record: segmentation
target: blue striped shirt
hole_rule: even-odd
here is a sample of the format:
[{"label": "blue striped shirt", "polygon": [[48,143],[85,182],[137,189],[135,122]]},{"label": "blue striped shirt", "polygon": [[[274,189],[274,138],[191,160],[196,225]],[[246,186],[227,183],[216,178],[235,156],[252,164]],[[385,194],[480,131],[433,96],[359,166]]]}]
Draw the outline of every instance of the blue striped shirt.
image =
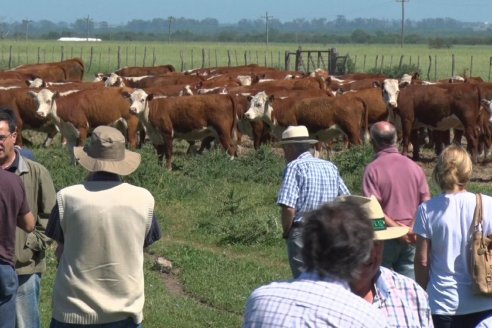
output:
[{"label": "blue striped shirt", "polygon": [[253,292],[248,300],[245,313],[243,328],[266,327],[272,328],[277,327],[352,327],[369,327],[380,328],[385,327],[386,322],[379,311],[366,301],[351,292],[347,283],[341,280],[328,277],[320,278],[318,274],[305,272],[300,275],[298,279],[284,282],[274,282],[268,285],[258,288]]},{"label": "blue striped shirt", "polygon": [[296,209],[296,215],[294,221],[302,220],[302,214],[316,209],[326,202],[332,201],[338,196],[350,194],[340,175],[336,166],[332,163],[328,161],[313,157],[309,152],[305,152],[296,159],[288,163],[284,172],[283,181],[278,195],[277,204],[286,206]]}]

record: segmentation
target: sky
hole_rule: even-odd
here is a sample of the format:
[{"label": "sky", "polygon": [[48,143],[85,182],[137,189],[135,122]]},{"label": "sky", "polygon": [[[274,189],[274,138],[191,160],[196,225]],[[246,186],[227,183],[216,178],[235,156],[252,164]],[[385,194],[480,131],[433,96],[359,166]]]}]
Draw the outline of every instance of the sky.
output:
[{"label": "sky", "polygon": [[0,6],[0,21],[9,23],[26,19],[36,21],[45,19],[55,22],[63,21],[71,23],[77,19],[84,19],[88,17],[96,22],[105,21],[113,25],[124,24],[133,19],[149,20],[156,18],[180,17],[200,20],[207,18],[215,18],[221,23],[235,23],[242,19],[256,20],[266,16],[285,22],[300,18],[308,20],[319,18],[334,19],[339,15],[344,15],[347,19],[360,18],[395,19],[400,20],[402,16],[402,1],[404,1],[404,18],[419,21],[426,18],[451,18],[465,22],[489,22],[492,10],[492,0],[307,0],[171,0],[18,0],[4,0]]}]

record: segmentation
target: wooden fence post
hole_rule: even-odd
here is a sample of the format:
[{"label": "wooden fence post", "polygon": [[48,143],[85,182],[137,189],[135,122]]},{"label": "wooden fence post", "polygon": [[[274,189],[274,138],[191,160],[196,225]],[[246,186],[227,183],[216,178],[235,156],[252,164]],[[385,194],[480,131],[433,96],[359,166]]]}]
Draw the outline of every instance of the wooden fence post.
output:
[{"label": "wooden fence post", "polygon": [[155,50],[155,46],[153,49],[153,55],[152,66],[155,67],[156,59]]},{"label": "wooden fence post", "polygon": [[[290,70],[290,58],[289,51],[285,51],[284,60],[284,70],[286,71]],[[492,61],[492,56],[491,59]]]},{"label": "wooden fence post", "polygon": [[108,47],[108,60],[107,67],[106,71],[108,72],[112,71],[110,67],[111,67],[111,49],[112,48]]},{"label": "wooden fence post", "polygon": [[452,54],[451,73],[451,77],[454,77],[455,75],[455,56],[456,55]]},{"label": "wooden fence post", "polygon": [[98,72],[102,71],[101,70],[102,56],[102,50],[99,54],[99,59],[98,68]]},{"label": "wooden fence post", "polygon": [[122,47],[118,46],[117,57],[117,69],[120,69],[121,67],[121,48]]},{"label": "wooden fence post", "polygon": [[488,81],[490,82],[491,77],[492,61],[492,57],[489,57],[489,70]]},{"label": "wooden fence post", "polygon": [[191,65],[190,69],[193,69],[195,67],[194,64],[194,53],[192,48],[191,50]]},{"label": "wooden fence post", "polygon": [[299,71],[300,70],[300,66],[302,53],[302,48],[300,45],[296,51],[295,64],[295,71]]},{"label": "wooden fence post", "polygon": [[437,64],[438,66],[437,59],[437,55],[435,55],[434,64],[434,74],[435,74],[434,79],[436,82],[437,78]]},{"label": "wooden fence post", "polygon": [[430,54],[429,57],[429,65],[427,73],[427,80],[430,80],[430,75],[432,63],[432,58]]},{"label": "wooden fence post", "polygon": [[403,64],[403,61],[404,55],[401,55],[399,63],[399,69],[400,71]]},{"label": "wooden fence post", "polygon": [[61,54],[60,61],[63,61],[64,59],[64,46],[61,46]]},{"label": "wooden fence post", "polygon": [[129,53],[129,49],[127,45],[126,50],[126,55],[125,66],[128,66]]},{"label": "wooden fence post", "polygon": [[236,65],[234,66],[238,66],[238,61],[237,52],[238,51],[234,50],[235,56],[235,61]]},{"label": "wooden fence post", "polygon": [[208,52],[208,67],[212,66],[211,65],[211,63],[210,60],[211,62],[210,50],[209,48],[207,52]]},{"label": "wooden fence post", "polygon": [[40,61],[40,47],[38,47],[37,50],[37,62],[39,65]]},{"label": "wooden fence post", "polygon": [[364,55],[363,66],[363,72],[365,72],[366,66],[366,59],[367,55]]},{"label": "wooden fence post", "polygon": [[12,66],[12,45],[10,45],[9,52],[9,59],[8,68],[10,69]]},{"label": "wooden fence post", "polygon": [[145,68],[146,64],[147,48],[145,45],[144,49],[144,53],[142,66],[144,66]]},{"label": "wooden fence post", "polygon": [[218,67],[219,67],[218,63],[218,59],[217,50],[216,48],[214,52],[215,52],[215,66]]},{"label": "wooden fence post", "polygon": [[135,45],[134,52],[134,66],[137,66],[137,48]]},{"label": "wooden fence post", "polygon": [[229,67],[231,67],[231,56],[230,51],[228,48],[227,53],[228,60],[227,65]]},{"label": "wooden fence post", "polygon": [[93,46],[91,46],[90,51],[89,64],[86,70],[86,72],[89,72],[91,68],[93,59]]},{"label": "wooden fence post", "polygon": [[184,52],[180,51],[181,67],[180,71],[183,72],[184,70],[184,62],[183,53]]},{"label": "wooden fence post", "polygon": [[205,50],[206,49],[202,48],[202,59],[201,68],[204,68],[205,66]]},{"label": "wooden fence post", "polygon": [[378,61],[379,55],[376,55],[375,60],[374,68],[377,69],[378,65]]},{"label": "wooden fence post", "polygon": [[248,64],[247,51],[245,51],[244,54],[244,65],[247,65]]},{"label": "wooden fence post", "polygon": [[379,69],[380,73],[383,71],[384,61],[384,55],[381,56],[380,71]]},{"label": "wooden fence post", "polygon": [[330,74],[334,74],[335,73],[337,68],[336,65],[337,64],[336,62],[338,55],[337,49],[335,48],[331,48],[329,52],[328,71]]}]

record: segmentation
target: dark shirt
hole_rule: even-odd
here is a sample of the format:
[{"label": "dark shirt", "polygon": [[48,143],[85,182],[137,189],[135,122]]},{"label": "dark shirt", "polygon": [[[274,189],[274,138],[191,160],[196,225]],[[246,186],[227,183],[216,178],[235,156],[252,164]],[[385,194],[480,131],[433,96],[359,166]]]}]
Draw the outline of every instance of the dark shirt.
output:
[{"label": "dark shirt", "polygon": [[0,192],[0,263],[6,263],[14,267],[15,261],[15,243],[17,220],[18,216],[23,216],[29,212],[29,208],[23,184],[19,177],[12,173],[0,169],[0,179],[1,183]]},{"label": "dark shirt", "polygon": [[[45,233],[47,236],[55,240],[60,243],[64,244],[64,237],[62,229],[61,230],[58,202],[57,202],[52,211],[50,215],[47,227]],[[155,215],[155,212],[153,215],[150,229],[144,241],[144,248],[149,246],[161,238],[161,230]],[[120,179],[118,175],[113,174],[105,172],[95,172],[89,176],[87,180],[92,181],[119,181]]]}]

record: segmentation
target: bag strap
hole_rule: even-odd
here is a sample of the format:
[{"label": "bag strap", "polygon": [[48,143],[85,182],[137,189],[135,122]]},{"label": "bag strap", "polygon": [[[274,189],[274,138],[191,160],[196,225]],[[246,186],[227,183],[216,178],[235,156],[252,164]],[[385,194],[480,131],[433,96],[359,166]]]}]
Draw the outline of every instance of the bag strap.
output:
[{"label": "bag strap", "polygon": [[474,216],[473,223],[475,230],[478,226],[478,225],[482,223],[482,200],[481,193],[477,193],[476,196],[476,207],[474,212]]}]

